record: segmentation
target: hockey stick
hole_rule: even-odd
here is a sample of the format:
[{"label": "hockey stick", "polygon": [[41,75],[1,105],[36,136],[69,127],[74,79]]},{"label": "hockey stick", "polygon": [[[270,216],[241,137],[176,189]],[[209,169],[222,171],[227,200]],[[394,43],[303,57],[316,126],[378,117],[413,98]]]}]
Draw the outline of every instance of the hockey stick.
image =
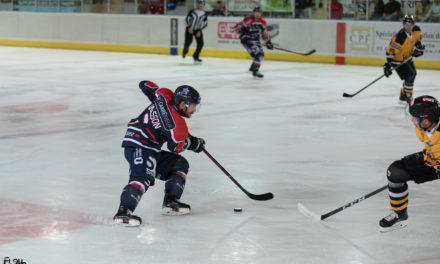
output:
[{"label": "hockey stick", "polygon": [[226,169],[223,168],[217,160],[216,161],[214,157],[210,156],[212,155],[204,148],[203,147],[203,152],[223,171],[245,194],[250,198],[256,200],[263,201],[272,199],[275,196],[271,193],[259,194],[254,194],[250,193],[239,184]]},{"label": "hockey stick", "polygon": [[298,203],[298,210],[306,216],[312,218],[316,221],[320,221],[325,219],[348,208],[384,190],[389,187],[386,185],[370,193],[363,196],[344,205],[334,210],[322,215],[318,215],[310,211],[304,206],[300,203]]},{"label": "hockey stick", "polygon": [[[272,47],[277,50],[279,50],[287,52],[296,54],[301,55],[307,56],[312,54],[316,52],[316,51],[317,50],[313,49],[306,53],[292,51],[287,49],[275,47],[276,46]],[[266,43],[265,46],[267,47]]]},{"label": "hockey stick", "polygon": [[[355,93],[353,94],[343,93],[343,97],[353,97],[355,96],[373,84],[385,76],[385,74],[382,75],[364,87]],[[402,63],[397,66],[393,68],[392,69],[392,70],[396,70],[403,65],[412,59],[412,57],[410,57]]]}]

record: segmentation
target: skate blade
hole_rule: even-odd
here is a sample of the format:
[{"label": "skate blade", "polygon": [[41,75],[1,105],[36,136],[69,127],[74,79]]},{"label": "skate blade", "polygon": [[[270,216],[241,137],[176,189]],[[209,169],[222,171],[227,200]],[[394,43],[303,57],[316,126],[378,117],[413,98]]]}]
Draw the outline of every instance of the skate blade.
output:
[{"label": "skate blade", "polygon": [[186,208],[172,209],[174,208],[165,207],[163,208],[162,209],[162,215],[173,216],[183,215],[188,214],[190,213],[190,209]]},{"label": "skate blade", "polygon": [[384,228],[385,227],[380,227],[380,232],[383,232],[381,233],[392,231],[403,228],[407,226],[407,220],[402,220],[404,221],[401,221],[390,227]]},{"label": "skate blade", "polygon": [[141,222],[139,220],[133,219],[129,219],[117,218],[113,220],[114,224],[127,227],[136,227],[141,225]]}]

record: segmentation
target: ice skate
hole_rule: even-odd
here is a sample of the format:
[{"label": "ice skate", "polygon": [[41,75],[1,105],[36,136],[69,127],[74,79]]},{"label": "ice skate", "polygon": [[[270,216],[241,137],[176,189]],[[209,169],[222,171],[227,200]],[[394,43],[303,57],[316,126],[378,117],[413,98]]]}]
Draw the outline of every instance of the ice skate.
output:
[{"label": "ice skate", "polygon": [[407,224],[408,215],[406,211],[401,212],[397,213],[394,211],[389,215],[380,220],[379,224],[380,226],[380,232],[386,232],[391,231],[405,227]]},{"label": "ice skate", "polygon": [[254,78],[263,78],[264,76],[264,75],[257,71],[254,71],[253,74]]},{"label": "ice skate", "polygon": [[191,209],[189,205],[181,202],[177,199],[174,197],[169,195],[165,195],[165,196],[162,207],[162,214],[165,215],[182,215],[189,214]]},{"label": "ice skate", "polygon": [[197,64],[202,63],[202,60],[199,58],[194,58],[194,63]]},{"label": "ice skate", "polygon": [[412,92],[410,93],[406,93],[402,88],[401,91],[399,99],[399,104],[404,105],[409,105],[411,103],[412,99]]},{"label": "ice skate", "polygon": [[131,210],[126,209],[122,206],[120,206],[118,210],[118,211],[113,218],[114,223],[117,224],[129,227],[133,227],[138,226],[142,223],[142,219],[141,218],[137,216],[132,214]]}]

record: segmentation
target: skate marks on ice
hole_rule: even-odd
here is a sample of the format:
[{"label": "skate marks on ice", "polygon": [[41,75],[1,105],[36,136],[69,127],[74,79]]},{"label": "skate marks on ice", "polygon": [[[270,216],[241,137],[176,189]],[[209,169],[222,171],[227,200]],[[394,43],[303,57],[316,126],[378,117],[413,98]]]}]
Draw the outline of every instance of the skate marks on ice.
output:
[{"label": "skate marks on ice", "polygon": [[89,125],[82,127],[63,128],[59,129],[41,131],[25,133],[18,133],[0,136],[0,140],[7,139],[12,139],[24,137],[38,136],[51,135],[69,133],[81,131],[94,130],[98,130],[102,129],[113,128],[124,127],[124,124],[117,124],[113,123],[113,124],[91,125]]},{"label": "skate marks on ice", "polygon": [[0,112],[6,113],[9,114],[14,114],[19,113],[17,114],[38,113],[46,113],[48,114],[60,112],[64,111],[68,109],[68,105],[64,104],[55,103],[49,102],[32,102],[34,103],[30,103],[18,105],[13,105],[0,107]]},{"label": "skate marks on ice", "polygon": [[[239,259],[245,255],[256,250],[266,256],[268,256],[267,249],[256,240],[250,237],[245,235],[247,226],[258,223],[256,216],[243,216],[242,214],[236,215],[232,214],[232,218],[226,218],[220,228],[217,223],[210,222],[210,219],[199,215],[196,217],[189,215],[182,217],[164,217],[162,216],[150,218],[149,223],[139,227],[140,233],[136,236],[139,242],[151,246],[155,246],[162,245],[171,249],[175,248],[173,243],[181,245],[194,243],[194,235],[197,234],[197,239],[204,245],[202,250],[197,253],[198,260],[210,260],[217,259],[224,254],[226,249],[227,254],[236,255],[231,257]],[[231,244],[241,243],[236,245],[238,247],[236,252],[231,252],[224,246]],[[183,225],[185,225],[185,231],[188,235],[176,237]],[[209,236],[209,244],[204,244],[204,235]],[[242,241],[244,235],[246,243]],[[250,250],[243,250],[243,247],[244,247]]]},{"label": "skate marks on ice", "polygon": [[421,258],[409,260],[401,262],[392,262],[392,264],[427,264],[431,263],[435,264],[436,263],[440,263],[440,256],[435,256],[433,257]]},{"label": "skate marks on ice", "polygon": [[311,219],[325,230],[332,236],[336,237],[350,245],[353,248],[364,255],[365,256],[376,263],[381,263],[380,259],[379,259],[372,254],[364,248],[354,242],[340,233],[339,231],[331,227],[322,221],[321,220],[321,216],[311,211],[305,207],[302,203],[297,203],[297,207],[300,213],[307,217]]}]

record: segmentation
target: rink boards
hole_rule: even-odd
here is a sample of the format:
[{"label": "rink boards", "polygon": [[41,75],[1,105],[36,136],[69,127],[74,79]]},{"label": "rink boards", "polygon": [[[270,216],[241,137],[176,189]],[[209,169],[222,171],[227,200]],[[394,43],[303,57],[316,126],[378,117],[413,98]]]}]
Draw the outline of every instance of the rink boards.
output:
[{"label": "rink boards", "polygon": [[[19,12],[2,12],[0,18],[0,45],[52,48],[129,52],[180,55],[184,39],[185,24],[183,16],[127,15],[75,13],[41,13]],[[269,32],[275,45],[282,48],[300,52],[307,52],[312,49],[317,49],[313,56],[303,56],[281,51],[266,51],[265,59],[288,61],[297,61],[342,64],[365,65],[383,65],[385,50],[391,38],[402,26],[400,22],[347,21],[331,20],[267,19]],[[243,18],[239,17],[209,17],[208,27],[203,31],[205,44],[201,56],[206,57],[237,58],[250,58],[242,46],[234,27]],[[425,55],[416,60],[417,67],[427,69],[440,69],[440,26],[434,23],[419,23],[423,33],[423,42],[426,46]]]}]

